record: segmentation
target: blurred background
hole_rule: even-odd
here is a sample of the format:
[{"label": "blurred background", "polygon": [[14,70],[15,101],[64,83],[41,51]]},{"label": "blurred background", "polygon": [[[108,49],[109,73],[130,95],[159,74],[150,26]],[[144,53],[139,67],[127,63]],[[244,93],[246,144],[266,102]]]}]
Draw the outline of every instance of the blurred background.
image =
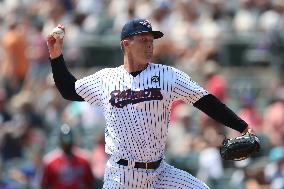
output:
[{"label": "blurred background", "polygon": [[205,182],[213,189],[284,189],[284,0],[278,0],[70,0],[0,0],[0,32],[1,36],[0,59],[0,189],[40,188],[41,177],[43,170],[43,160],[46,154],[59,147],[58,137],[60,125],[67,123],[75,130],[75,142],[77,146],[89,152],[89,158],[92,171],[96,179],[96,188],[101,188],[104,170],[104,164],[107,158],[104,152],[104,127],[105,121],[100,110],[83,102],[70,102],[63,99],[54,85],[48,58],[48,53],[45,39],[51,30],[60,23],[66,26],[66,33],[64,45],[64,56],[72,73],[79,78],[90,74],[105,67],[115,67],[121,65],[123,60],[119,44],[121,28],[127,20],[137,17],[147,18],[152,24],[153,29],[162,30],[165,35],[162,39],[155,41],[154,58],[153,62],[170,65],[183,70],[226,104],[251,125],[261,139],[262,147],[260,152],[247,160],[236,162],[221,161],[218,148],[224,136],[231,137],[238,136],[236,132],[220,125],[192,107],[180,101],[173,103],[166,157],[168,162],[179,168],[184,169]]}]

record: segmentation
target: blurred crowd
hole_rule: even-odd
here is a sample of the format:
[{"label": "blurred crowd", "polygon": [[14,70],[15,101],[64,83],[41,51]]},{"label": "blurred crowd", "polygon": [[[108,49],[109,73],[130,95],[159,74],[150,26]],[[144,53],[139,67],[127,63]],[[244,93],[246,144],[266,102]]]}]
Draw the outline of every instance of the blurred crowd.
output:
[{"label": "blurred crowd", "polygon": [[[52,78],[46,41],[46,37],[54,27],[61,23],[67,28],[64,45],[64,56],[75,75],[82,76],[99,69],[95,63],[91,69],[79,64],[83,59],[83,47],[99,39],[99,45],[104,45],[103,41],[119,44],[119,36],[123,24],[131,18],[140,17],[149,19],[154,29],[159,29],[165,33],[165,38],[155,41],[154,62],[170,63],[186,72],[195,74],[207,90],[224,102],[229,103],[233,97],[229,90],[231,86],[222,73],[223,68],[219,61],[220,52],[226,52],[221,47],[227,40],[236,39],[250,42],[254,49],[247,53],[248,58],[256,64],[252,66],[262,66],[265,61],[265,69],[273,70],[274,80],[265,89],[269,90],[270,97],[263,99],[265,106],[259,107],[256,94],[249,90],[239,95],[234,109],[256,132],[260,136],[262,149],[258,154],[246,160],[238,162],[224,162],[220,157],[218,149],[224,137],[236,137],[237,133],[220,125],[202,113],[180,101],[174,103],[172,107],[167,156],[167,160],[177,167],[186,170],[206,182],[214,189],[284,189],[284,52],[284,0],[115,0],[0,0],[0,32],[1,36],[0,59],[0,189],[41,188],[42,178],[50,156],[54,155],[54,150],[60,150],[60,134],[62,125],[67,124],[74,130],[74,145],[88,152],[83,155],[88,160],[95,182],[94,188],[101,188],[104,174],[104,164],[108,158],[104,151],[104,119],[100,109],[81,102],[70,102],[63,99],[57,91]],[[70,175],[63,169],[61,174],[70,180]],[[246,66],[238,69],[247,70]]]}]

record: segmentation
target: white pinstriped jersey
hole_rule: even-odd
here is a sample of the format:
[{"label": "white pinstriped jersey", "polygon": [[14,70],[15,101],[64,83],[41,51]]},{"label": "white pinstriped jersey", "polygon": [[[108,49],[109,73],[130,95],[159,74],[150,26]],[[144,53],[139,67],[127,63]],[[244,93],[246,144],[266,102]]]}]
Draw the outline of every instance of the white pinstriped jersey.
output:
[{"label": "white pinstriped jersey", "polygon": [[191,79],[188,75],[181,71],[169,66],[149,63],[147,68],[135,77],[130,74],[124,69],[123,65],[116,68],[106,68],[92,75],[88,76],[76,81],[75,86],[76,92],[88,102],[92,105],[99,105],[103,110],[106,120],[105,136],[106,144],[106,152],[116,157],[131,160],[143,162],[148,162],[157,160],[163,157],[166,143],[168,128],[169,115],[172,102],[178,99],[181,99],[188,103],[192,104],[208,93],[208,92]]}]

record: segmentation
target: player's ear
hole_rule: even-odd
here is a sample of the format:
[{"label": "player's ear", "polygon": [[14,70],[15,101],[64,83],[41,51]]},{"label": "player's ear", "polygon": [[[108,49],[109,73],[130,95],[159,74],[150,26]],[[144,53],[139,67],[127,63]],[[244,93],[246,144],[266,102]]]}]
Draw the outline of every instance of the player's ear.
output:
[{"label": "player's ear", "polygon": [[120,43],[121,49],[124,54],[125,51],[125,47],[129,46],[129,44],[128,40],[122,40]]},{"label": "player's ear", "polygon": [[129,41],[127,40],[123,40],[122,42],[124,47],[130,46],[129,45]]}]

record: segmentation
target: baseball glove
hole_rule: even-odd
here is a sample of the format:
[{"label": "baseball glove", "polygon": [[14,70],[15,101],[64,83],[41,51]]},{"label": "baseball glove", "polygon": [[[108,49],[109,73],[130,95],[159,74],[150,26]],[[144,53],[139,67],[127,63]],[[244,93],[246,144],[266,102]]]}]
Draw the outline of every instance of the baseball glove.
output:
[{"label": "baseball glove", "polygon": [[229,160],[238,161],[243,160],[249,157],[253,154],[259,151],[260,147],[260,142],[259,138],[255,135],[250,133],[246,133],[241,136],[231,139],[229,139],[225,138],[221,147],[220,146],[220,151],[221,157],[225,160]]}]

